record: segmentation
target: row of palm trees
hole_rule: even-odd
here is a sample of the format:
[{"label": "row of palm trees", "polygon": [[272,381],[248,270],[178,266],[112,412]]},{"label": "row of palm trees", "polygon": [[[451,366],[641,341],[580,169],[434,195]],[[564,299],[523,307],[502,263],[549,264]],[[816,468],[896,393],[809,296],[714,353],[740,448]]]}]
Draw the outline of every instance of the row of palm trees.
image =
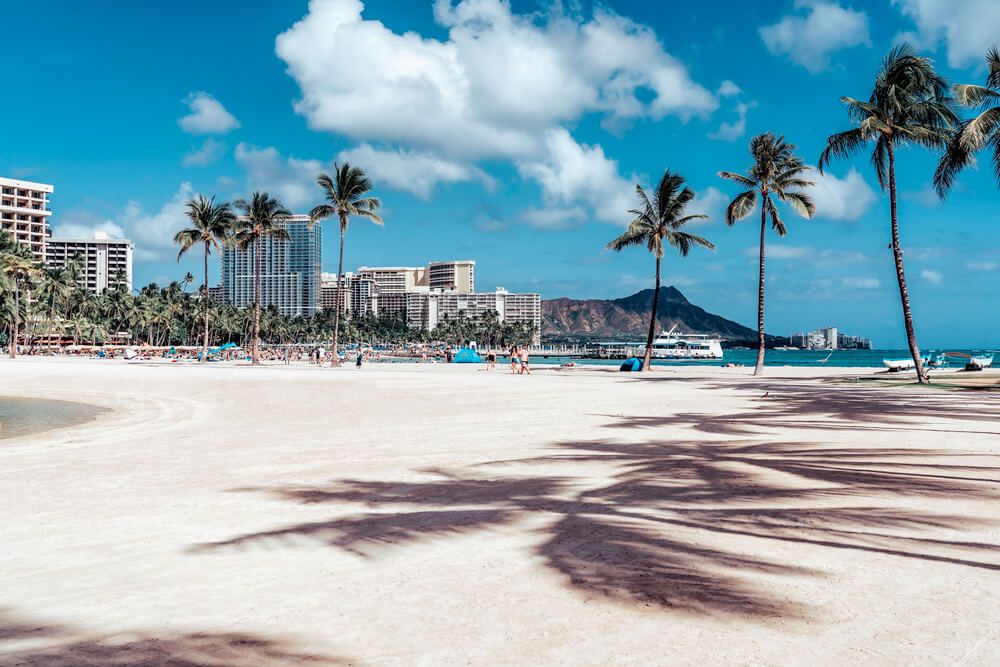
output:
[{"label": "row of palm trees", "polygon": [[[201,246],[204,257],[204,290],[208,288],[208,259],[213,249],[220,250],[223,245],[250,251],[254,261],[253,316],[253,331],[251,357],[253,366],[260,363],[260,334],[262,258],[262,244],[269,239],[284,240],[289,237],[284,224],[292,213],[275,198],[264,192],[254,192],[249,199],[240,199],[232,203],[216,203],[214,199],[199,195],[188,201],[186,214],[191,224],[175,234],[174,240],[180,247],[178,262],[192,247]],[[346,232],[352,216],[367,218],[378,225],[383,222],[377,213],[381,201],[368,195],[372,188],[371,182],[361,169],[347,164],[335,165],[334,178],[323,172],[316,180],[327,202],[311,209],[309,226],[334,216],[338,220],[340,231],[340,246],[337,276],[343,275],[343,257]],[[336,282],[332,349],[338,350],[340,328],[341,280]],[[203,336],[201,362],[207,361],[209,342],[209,304],[205,298],[203,312]],[[339,363],[339,357],[334,353],[334,364]]]},{"label": "row of palm trees", "polygon": [[[966,84],[951,86],[935,69],[931,59],[918,55],[910,45],[902,44],[892,49],[883,61],[867,101],[843,97],[853,128],[830,136],[817,164],[821,174],[833,160],[847,158],[871,147],[871,160],[881,189],[889,194],[891,242],[907,340],[919,383],[928,381],[914,328],[899,236],[896,173],[897,149],[913,146],[943,151],[933,178],[939,196],[945,199],[961,170],[975,163],[975,154],[987,147],[991,148],[995,175],[1000,182],[1000,50],[994,47],[987,54],[988,73],[985,86]],[[747,217],[760,205],[759,277],[758,284],[758,351],[754,374],[762,373],[764,361],[765,240],[768,223],[780,237],[788,233],[774,199],[786,205],[804,218],[812,218],[816,209],[806,191],[813,183],[804,177],[809,168],[794,152],[796,147],[770,132],[753,137],[750,143],[751,167],[745,174],[723,171],[718,175],[745,188],[728,205],[725,216],[728,226]],[[693,246],[715,249],[711,242],[682,228],[690,222],[707,218],[703,215],[686,215],[685,208],[696,196],[680,176],[667,169],[652,196],[637,185],[639,207],[628,212],[634,217],[626,232],[609,242],[608,249],[618,251],[631,246],[645,245],[655,258],[656,266],[654,294],[644,364],[648,371],[654,338],[664,245],[674,246],[685,257]],[[978,108],[979,114],[963,120],[958,116],[957,106]]]}]

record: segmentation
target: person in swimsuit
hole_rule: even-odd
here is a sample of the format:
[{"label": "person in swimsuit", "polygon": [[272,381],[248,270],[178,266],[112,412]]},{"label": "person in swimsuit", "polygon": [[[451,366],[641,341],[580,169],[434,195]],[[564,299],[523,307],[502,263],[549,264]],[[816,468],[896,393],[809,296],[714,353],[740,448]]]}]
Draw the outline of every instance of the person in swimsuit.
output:
[{"label": "person in swimsuit", "polygon": [[527,346],[520,349],[520,373],[525,374],[530,374],[529,361],[529,355]]},{"label": "person in swimsuit", "polygon": [[518,350],[516,346],[512,346],[510,350],[510,357],[511,373],[518,373],[520,367]]}]

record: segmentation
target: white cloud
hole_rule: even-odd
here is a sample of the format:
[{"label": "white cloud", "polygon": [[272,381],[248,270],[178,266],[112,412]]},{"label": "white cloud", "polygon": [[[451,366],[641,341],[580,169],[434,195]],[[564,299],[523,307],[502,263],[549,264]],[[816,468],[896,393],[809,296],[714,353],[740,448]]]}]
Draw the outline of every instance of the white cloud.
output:
[{"label": "white cloud", "polygon": [[845,277],[840,280],[843,287],[854,289],[876,289],[880,287],[880,282],[877,278],[854,277]]},{"label": "white cloud", "polygon": [[118,218],[117,222],[124,230],[127,237],[135,243],[135,255],[138,260],[159,259],[175,255],[176,247],[173,242],[173,237],[187,222],[185,202],[195,194],[190,182],[183,182],[177,192],[155,213],[147,213],[138,202],[129,201],[124,211]]},{"label": "white cloud", "polygon": [[316,182],[316,177],[325,170],[330,171],[332,166],[313,159],[300,159],[293,157],[284,157],[273,147],[261,148],[241,142],[235,149],[235,161],[246,170],[246,187],[248,191],[261,190],[266,191],[277,198],[288,208],[296,212],[303,212],[322,199],[322,193]]},{"label": "white cloud", "polygon": [[[795,246],[774,244],[765,247],[765,258],[779,260],[805,259],[814,255],[815,251],[813,248],[806,246]],[[750,247],[745,250],[745,254],[756,257],[759,252],[759,247]]]},{"label": "white cloud", "polygon": [[983,63],[987,49],[998,41],[998,27],[1000,23],[1000,3],[995,0],[892,0],[903,14],[915,22],[916,32],[907,33],[899,37],[923,47],[932,48],[941,40],[946,42],[948,64],[953,67],[961,67]]},{"label": "white cloud", "polygon": [[736,121],[730,122],[722,122],[719,128],[714,132],[707,134],[710,139],[732,142],[743,136],[746,131],[746,118],[748,110],[757,106],[757,102],[741,102],[737,103],[734,109],[738,117]]},{"label": "white cloud", "polygon": [[[545,133],[564,121],[574,121],[586,112],[600,112],[617,121],[646,116],[657,118],[669,113],[683,118],[710,113],[718,106],[714,95],[689,77],[686,67],[666,52],[650,29],[600,8],[585,22],[553,8],[543,24],[537,15],[518,15],[500,0],[437,1],[433,7],[436,21],[449,32],[446,40],[427,38],[412,32],[396,34],[379,21],[362,19],[363,4],[358,0],[313,0],[308,14],[276,39],[276,51],[303,92],[295,107],[314,128],[369,141],[393,142],[458,158],[530,156],[540,150]],[[652,93],[649,102],[640,100],[640,89]]]},{"label": "white cloud", "polygon": [[[870,261],[869,257],[863,253],[856,251],[829,249],[820,249],[810,246],[796,246],[784,244],[768,244],[765,249],[765,258],[779,260],[806,260],[816,266],[834,266],[839,267],[844,265]],[[750,246],[743,249],[744,255],[750,257],[758,257],[759,246]]]},{"label": "white cloud", "polygon": [[580,207],[552,208],[528,208],[521,212],[520,217],[526,224],[539,229],[554,230],[571,228],[586,219],[586,212]]},{"label": "white cloud", "polygon": [[205,166],[216,162],[222,155],[225,151],[226,147],[225,143],[219,140],[212,138],[208,138],[202,143],[200,147],[189,152],[185,155],[182,161],[183,166]]},{"label": "white cloud", "polygon": [[776,55],[786,55],[794,62],[815,73],[829,68],[831,53],[846,48],[870,44],[867,16],[865,12],[847,8],[837,3],[823,0],[795,0],[795,9],[806,11],[805,15],[799,14],[786,16],[774,24],[761,27],[758,31],[769,51]]},{"label": "white cloud", "polygon": [[935,270],[925,269],[920,272],[921,278],[927,282],[933,284],[939,284],[943,281],[943,276],[941,272]]},{"label": "white cloud", "polygon": [[182,130],[190,134],[224,134],[241,126],[238,120],[219,102],[211,95],[205,92],[196,92],[190,94],[183,102],[188,105],[191,113],[179,119],[178,123]]},{"label": "white cloud", "polygon": [[997,262],[991,261],[970,261],[966,263],[966,267],[971,270],[989,272],[997,270],[1000,266]]},{"label": "white cloud", "polygon": [[743,92],[739,86],[732,81],[728,80],[724,80],[720,85],[716,92],[719,97],[723,97],[739,95]]},{"label": "white cloud", "polygon": [[838,178],[828,171],[824,175],[815,169],[807,173],[806,178],[814,182],[813,186],[805,191],[813,200],[816,206],[815,218],[849,221],[859,219],[877,199],[876,193],[867,183],[856,168],[852,167],[843,178]]},{"label": "white cloud", "polygon": [[438,157],[431,153],[400,149],[377,149],[366,142],[354,148],[342,151],[338,156],[340,161],[346,161],[362,166],[373,180],[392,188],[409,192],[425,200],[430,196],[436,184],[479,181],[491,190],[496,186],[495,181],[482,170],[475,166],[464,164]]},{"label": "white cloud", "polygon": [[62,238],[93,239],[95,232],[102,232],[113,238],[125,238],[125,231],[122,226],[110,220],[91,222],[83,220],[71,220],[67,222],[60,221],[52,228],[53,237]]},{"label": "white cloud", "polygon": [[587,207],[596,219],[614,224],[625,225],[629,220],[628,210],[635,207],[634,195],[636,178],[627,181],[619,175],[617,162],[606,157],[600,145],[590,146],[578,144],[565,129],[559,128],[548,133],[546,137],[546,159],[518,162],[518,170],[523,176],[537,180],[541,186],[547,207],[560,209]]},{"label": "white cloud", "polygon": [[713,185],[697,193],[695,197],[688,205],[685,213],[689,215],[698,214],[709,215],[710,221],[697,221],[689,224],[695,225],[700,224],[705,224],[709,222],[725,222],[725,210],[729,202],[729,198],[722,192]]}]

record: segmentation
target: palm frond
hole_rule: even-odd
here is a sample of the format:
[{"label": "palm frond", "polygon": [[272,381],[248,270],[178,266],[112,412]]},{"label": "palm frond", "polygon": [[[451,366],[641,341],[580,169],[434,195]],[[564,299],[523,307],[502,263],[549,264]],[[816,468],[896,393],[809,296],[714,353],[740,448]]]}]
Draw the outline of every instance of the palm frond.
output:
[{"label": "palm frond", "polygon": [[754,210],[757,202],[757,190],[747,190],[736,196],[728,206],[726,212],[726,223],[731,226],[736,222],[745,218]]}]

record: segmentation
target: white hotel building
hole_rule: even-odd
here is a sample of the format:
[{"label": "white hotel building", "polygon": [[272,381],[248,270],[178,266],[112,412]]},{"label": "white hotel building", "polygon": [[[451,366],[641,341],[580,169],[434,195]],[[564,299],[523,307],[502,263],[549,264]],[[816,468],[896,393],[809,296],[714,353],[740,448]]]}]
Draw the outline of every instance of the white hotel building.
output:
[{"label": "white hotel building", "polygon": [[18,242],[28,246],[40,262],[44,262],[46,253],[46,240],[48,229],[48,219],[51,214],[48,197],[53,191],[53,185],[0,177],[0,228],[11,233]]},{"label": "white hotel building", "polygon": [[112,239],[104,232],[96,232],[92,239],[68,238],[49,238],[46,242],[46,266],[50,268],[62,268],[75,259],[82,269],[81,286],[100,296],[106,289],[122,286],[128,291],[132,291],[133,259],[134,244],[126,239]]}]

